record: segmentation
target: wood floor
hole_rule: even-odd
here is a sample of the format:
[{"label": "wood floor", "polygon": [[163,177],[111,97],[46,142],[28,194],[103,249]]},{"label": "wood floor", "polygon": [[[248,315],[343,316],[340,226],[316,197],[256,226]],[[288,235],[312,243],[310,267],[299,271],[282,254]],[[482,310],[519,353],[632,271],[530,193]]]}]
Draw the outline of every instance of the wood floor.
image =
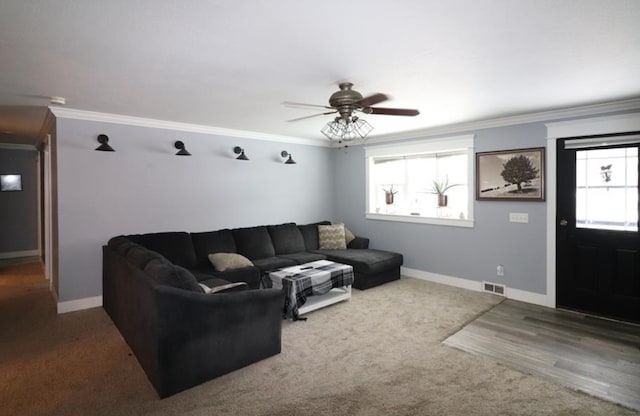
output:
[{"label": "wood floor", "polygon": [[561,384],[640,411],[640,326],[602,319],[582,314],[546,308],[510,300],[506,300],[478,318],[444,341],[444,344],[475,354],[489,356],[506,365],[518,370],[545,378]]}]

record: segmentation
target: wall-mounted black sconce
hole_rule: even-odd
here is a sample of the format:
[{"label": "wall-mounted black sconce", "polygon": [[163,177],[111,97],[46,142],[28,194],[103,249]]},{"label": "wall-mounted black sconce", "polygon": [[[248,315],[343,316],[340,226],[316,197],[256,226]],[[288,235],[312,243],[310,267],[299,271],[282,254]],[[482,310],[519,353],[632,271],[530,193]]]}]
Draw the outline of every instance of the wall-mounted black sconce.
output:
[{"label": "wall-mounted black sconce", "polygon": [[240,160],[249,160],[249,159],[245,154],[244,149],[238,146],[235,146],[233,150],[235,154],[239,154],[239,156],[235,159]]},{"label": "wall-mounted black sconce", "polygon": [[108,151],[112,152],[116,151],[108,144],[109,139],[107,135],[103,134],[98,135],[97,140],[100,144],[95,150],[98,151]]},{"label": "wall-mounted black sconce", "polygon": [[288,159],[283,163],[288,164],[296,164],[296,162],[292,159],[292,155],[286,151],[283,150],[281,153],[281,157],[285,158],[288,157]]},{"label": "wall-mounted black sconce", "polygon": [[174,147],[179,150],[176,154],[176,155],[185,156],[191,156],[191,154],[186,150],[185,145],[182,141],[177,141],[174,143]]}]

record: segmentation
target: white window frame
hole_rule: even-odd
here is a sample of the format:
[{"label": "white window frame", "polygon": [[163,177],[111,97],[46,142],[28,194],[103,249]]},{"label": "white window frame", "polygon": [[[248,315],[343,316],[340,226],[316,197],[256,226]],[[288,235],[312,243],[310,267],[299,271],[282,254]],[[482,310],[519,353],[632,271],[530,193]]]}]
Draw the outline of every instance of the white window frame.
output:
[{"label": "white window frame", "polygon": [[[365,215],[367,219],[417,223],[464,227],[474,227],[474,221],[473,206],[474,208],[475,175],[474,135],[461,135],[447,138],[426,139],[396,144],[369,146],[365,147],[366,205],[366,211]],[[467,182],[468,200],[467,219],[428,217],[405,215],[374,213],[370,204],[370,193],[371,189],[370,176],[370,171],[375,157],[396,157],[457,151],[466,151],[468,161]]]}]

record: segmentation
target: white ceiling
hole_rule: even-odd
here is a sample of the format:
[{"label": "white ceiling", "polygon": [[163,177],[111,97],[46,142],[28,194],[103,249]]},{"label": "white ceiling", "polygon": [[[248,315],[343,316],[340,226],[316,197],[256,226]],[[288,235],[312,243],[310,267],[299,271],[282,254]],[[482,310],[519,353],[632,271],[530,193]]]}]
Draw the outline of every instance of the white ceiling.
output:
[{"label": "white ceiling", "polygon": [[351,81],[363,95],[382,91],[393,98],[380,106],[418,108],[422,113],[418,117],[364,116],[375,128],[371,136],[381,136],[468,121],[640,97],[640,0],[483,0],[325,1],[275,0],[271,1],[177,0],[2,0],[0,7],[0,141],[28,141],[39,130],[38,115],[19,118],[14,115],[29,106],[34,113],[42,113],[50,95],[66,97],[68,108],[181,122],[294,137],[323,140],[320,129],[333,116],[324,116],[291,123],[286,120],[316,113],[313,109],[286,108],[283,100],[325,105],[340,81]]}]

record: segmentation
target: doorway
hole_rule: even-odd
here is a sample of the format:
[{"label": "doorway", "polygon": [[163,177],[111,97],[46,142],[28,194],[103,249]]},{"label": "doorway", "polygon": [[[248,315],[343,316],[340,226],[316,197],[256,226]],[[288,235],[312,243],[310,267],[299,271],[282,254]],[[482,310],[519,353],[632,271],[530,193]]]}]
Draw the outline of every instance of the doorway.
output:
[{"label": "doorway", "polygon": [[638,231],[639,189],[640,170],[639,165],[640,135],[630,134],[585,137],[573,139],[561,139],[556,141],[557,167],[556,267],[556,302],[558,307],[580,311],[633,322],[640,322],[640,235]]}]

